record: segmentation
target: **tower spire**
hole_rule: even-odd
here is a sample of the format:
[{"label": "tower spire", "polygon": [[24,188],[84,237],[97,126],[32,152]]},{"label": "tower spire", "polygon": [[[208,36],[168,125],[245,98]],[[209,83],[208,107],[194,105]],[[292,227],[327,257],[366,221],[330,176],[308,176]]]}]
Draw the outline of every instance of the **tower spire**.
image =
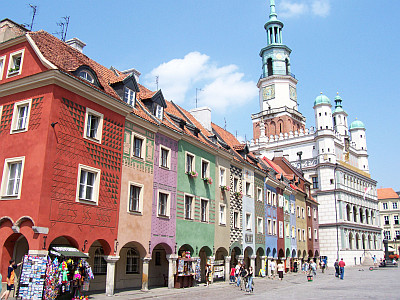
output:
[{"label": "tower spire", "polygon": [[270,16],[269,14],[270,21],[277,20],[277,17],[275,5],[275,0],[270,0]]}]

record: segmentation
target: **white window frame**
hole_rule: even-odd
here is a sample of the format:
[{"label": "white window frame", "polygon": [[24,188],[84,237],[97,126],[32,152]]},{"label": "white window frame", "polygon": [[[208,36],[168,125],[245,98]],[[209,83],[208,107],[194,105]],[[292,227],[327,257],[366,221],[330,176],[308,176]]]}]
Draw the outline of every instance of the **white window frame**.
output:
[{"label": "white window frame", "polygon": [[[209,199],[201,198],[200,199],[200,221],[204,223],[208,223],[209,221],[209,217],[210,203]],[[202,203],[203,201],[207,202],[205,216],[205,220],[202,219],[203,215],[202,214]]]},{"label": "white window frame", "polygon": [[157,104],[156,103],[155,111],[155,115],[158,119],[163,120],[163,109],[164,109],[161,105]]},{"label": "white window frame", "polygon": [[279,224],[279,238],[284,238],[284,225],[282,221],[279,221],[278,226]]},{"label": "white window frame", "polygon": [[306,241],[306,233],[305,229],[302,229],[302,235],[303,241]]},{"label": "white window frame", "polygon": [[237,211],[233,211],[233,228],[238,229],[240,229],[240,213]]},{"label": "white window frame", "polygon": [[[81,164],[79,164],[78,167],[77,181],[76,196],[76,202],[94,205],[98,205],[99,197],[100,184],[101,170],[96,168]],[[90,200],[86,199],[80,199],[79,196],[80,186],[80,182],[82,171],[90,172],[96,174],[95,180],[93,188],[93,199]]]},{"label": "white window frame", "polygon": [[315,208],[313,208],[313,216],[316,221],[317,218],[317,209]]},{"label": "white window frame", "polygon": [[[20,75],[23,67],[24,55],[24,53],[25,49],[21,49],[10,54],[8,65],[7,75],[6,78],[14,77],[15,76]],[[18,72],[13,71],[15,72],[9,73],[10,69],[15,67],[14,64],[14,58],[18,56],[19,56],[21,57],[20,66]]]},{"label": "white window frame", "polygon": [[246,196],[252,197],[253,192],[252,189],[252,183],[248,181],[245,181],[245,192]]},{"label": "white window frame", "polygon": [[298,228],[297,231],[297,240],[300,241],[301,241],[301,229]]},{"label": "white window frame", "polygon": [[275,220],[272,221],[273,229],[273,235],[275,235],[276,237],[277,233],[277,221]]},{"label": "white window frame", "polygon": [[382,202],[383,209],[386,210],[388,209],[388,204],[389,203],[385,202],[383,204]]},{"label": "white window frame", "polygon": [[295,239],[296,237],[296,230],[295,226],[292,226],[292,234],[291,238]]},{"label": "white window frame", "polygon": [[311,209],[309,205],[307,208],[307,211],[308,217],[311,217]]},{"label": "white window frame", "polygon": [[288,223],[287,222],[285,230],[286,232],[286,237],[289,238],[290,238],[290,233],[291,235],[290,230],[290,224]]},{"label": "white window frame", "polygon": [[[13,115],[11,125],[10,134],[12,134],[24,132],[28,131],[30,116],[31,109],[32,103],[32,99],[26,99],[28,100],[19,101],[15,103],[14,102]],[[19,109],[20,107],[24,107],[27,106],[27,112],[25,124],[25,127],[21,129],[17,129],[17,125],[19,116]]]},{"label": "white window frame", "polygon": [[390,225],[390,221],[389,216],[384,216],[384,224],[382,225]]},{"label": "white window frame", "polygon": [[252,231],[252,217],[251,213],[246,213],[245,218],[246,231]]},{"label": "white window frame", "polygon": [[314,238],[316,242],[318,239],[318,230],[316,229],[314,229]]},{"label": "white window frame", "polygon": [[124,99],[123,97],[124,102],[132,106],[136,105],[135,104],[135,95],[136,95],[135,91],[125,86],[124,89]]},{"label": "white window frame", "polygon": [[276,193],[272,193],[272,206],[276,207],[277,206],[276,203]]},{"label": "white window frame", "polygon": [[[194,214],[195,200],[195,196],[191,194],[184,194],[184,219],[187,220],[194,220]],[[186,199],[187,197],[191,197],[192,198],[190,210],[190,215],[188,219],[186,216]]]},{"label": "white window frame", "polygon": [[311,240],[312,240],[312,231],[311,227],[308,227],[308,239]]},{"label": "white window frame", "polygon": [[[201,171],[200,169],[201,173],[201,178],[210,178],[210,165],[211,167],[210,161],[209,161],[205,159],[201,158]],[[206,173],[204,177],[203,176],[203,163],[207,164],[207,168],[205,173]]]},{"label": "white window frame", "polygon": [[3,78],[4,70],[5,66],[6,56],[4,55],[5,56],[1,56],[0,59],[0,80],[4,79]]},{"label": "white window frame", "polygon": [[268,235],[273,235],[273,226],[272,221],[269,217],[267,220],[267,229]]},{"label": "white window frame", "polygon": [[295,204],[293,203],[290,204],[291,210],[291,214],[295,214]]},{"label": "white window frame", "polygon": [[283,195],[278,195],[278,206],[282,208],[283,208],[284,204],[284,199]]},{"label": "white window frame", "polygon": [[[159,162],[159,166],[162,168],[171,169],[171,152],[172,152],[170,148],[166,147],[167,146],[160,145]],[[164,150],[168,151],[167,160],[167,166],[163,166],[162,163],[162,150]]]},{"label": "white window frame", "polygon": [[269,190],[267,190],[267,203],[268,205],[272,205],[272,192]]},{"label": "white window frame", "polygon": [[94,78],[93,74],[87,70],[81,70],[78,75],[79,77],[88,82],[94,84],[95,81]]},{"label": "white window frame", "polygon": [[[140,213],[140,215],[143,211],[143,202],[144,186],[143,184],[139,184],[139,183],[129,181],[128,184],[128,191],[127,212],[131,214],[135,214]],[[130,209],[130,194],[131,186],[135,186],[139,188],[140,188],[139,201],[138,206],[138,210],[135,211],[131,210]]]},{"label": "white window frame", "polygon": [[[103,123],[104,115],[92,109],[88,108],[86,108],[85,118],[84,129],[83,137],[88,140],[101,144],[102,139],[102,135]],[[92,115],[99,118],[99,121],[96,132],[96,138],[94,138],[87,136],[88,132],[87,131],[87,127],[88,123],[89,115]]]},{"label": "white window frame", "polygon": [[[219,224],[222,225],[226,225],[226,205],[224,204],[220,204],[219,207]],[[221,209],[222,208],[224,209]]]},{"label": "white window frame", "polygon": [[[239,178],[235,176],[233,179],[233,192],[238,192],[239,190]],[[235,182],[237,182],[236,186],[235,183]]]},{"label": "white window frame", "polygon": [[[170,218],[170,214],[171,198],[171,193],[168,191],[159,189],[157,193],[157,217],[164,218]],[[159,213],[159,209],[160,195],[161,193],[167,195],[166,211],[166,215],[160,215]]]},{"label": "white window frame", "polygon": [[2,116],[3,106],[0,106],[0,124],[1,122]]},{"label": "white window frame", "polygon": [[303,206],[301,209],[301,216],[303,220],[305,217],[305,210]]},{"label": "white window frame", "polygon": [[[186,174],[188,172],[195,172],[195,165],[196,157],[193,153],[186,151],[185,152],[185,170]],[[189,171],[188,164],[188,159],[187,161],[188,155],[193,157],[192,163],[190,167],[190,169]]]},{"label": "white window frame", "polygon": [[400,224],[399,221],[399,216],[398,215],[394,215],[394,223],[392,224],[397,225],[399,225]]},{"label": "white window frame", "polygon": [[[145,157],[146,143],[146,139],[145,137],[141,135],[136,133],[132,133],[132,138],[131,157],[137,158],[139,159],[143,159],[144,161]],[[135,143],[134,145],[135,138],[143,140],[142,141],[140,152],[140,156],[136,156],[135,153]]]},{"label": "white window frame", "polygon": [[[4,162],[1,185],[1,199],[20,199],[23,179],[24,170],[25,156],[20,157],[6,158]],[[7,195],[7,189],[9,178],[10,165],[15,163],[19,163],[20,162],[21,163],[21,167],[20,174],[18,190],[17,194],[11,195]]]},{"label": "white window frame", "polygon": [[261,202],[262,202],[263,198],[262,188],[257,187],[257,200]]},{"label": "white window frame", "polygon": [[[392,205],[393,209],[398,209],[398,205],[397,202],[393,202]],[[1,108],[0,110],[0,118],[1,116]],[[1,121],[1,117],[0,119]]]},{"label": "white window frame", "polygon": [[257,233],[262,234],[263,234],[264,230],[263,225],[263,218],[261,217],[257,217]]},{"label": "white window frame", "polygon": [[[219,181],[220,186],[224,186],[228,185],[226,183],[226,175],[227,169],[223,167],[219,167],[219,179],[220,183]],[[221,171],[223,171],[222,175],[221,172]]]}]

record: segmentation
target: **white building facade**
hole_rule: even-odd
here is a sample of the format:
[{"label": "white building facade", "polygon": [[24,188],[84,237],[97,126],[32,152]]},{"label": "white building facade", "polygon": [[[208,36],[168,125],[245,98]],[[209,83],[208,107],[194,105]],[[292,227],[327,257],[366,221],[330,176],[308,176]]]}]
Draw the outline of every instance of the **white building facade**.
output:
[{"label": "white building facade", "polygon": [[335,98],[334,108],[328,97],[322,94],[314,100],[315,128],[305,129],[305,119],[298,109],[296,87],[297,81],[290,71],[290,49],[282,43],[282,33],[283,23],[277,20],[274,0],[270,0],[270,19],[265,25],[268,37],[268,45],[259,52],[263,62],[263,73],[258,83],[260,91],[260,112],[252,115],[253,127],[253,139],[249,149],[262,157],[272,159],[276,150],[282,150],[285,157],[296,167],[304,173],[304,177],[312,183],[312,196],[319,202],[319,234],[320,252],[322,256],[328,256],[328,262],[331,266],[337,258],[344,258],[346,264],[351,265],[370,262],[372,256],[382,257],[382,242],[376,185],[376,181],[371,178],[369,171],[365,126],[361,121],[355,119],[348,128],[348,116],[342,106],[342,99],[338,94]]}]

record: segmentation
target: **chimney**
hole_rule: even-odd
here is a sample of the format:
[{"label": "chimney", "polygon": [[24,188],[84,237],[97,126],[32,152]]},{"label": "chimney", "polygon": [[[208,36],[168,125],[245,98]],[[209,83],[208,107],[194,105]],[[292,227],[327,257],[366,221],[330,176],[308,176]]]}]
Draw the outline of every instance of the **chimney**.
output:
[{"label": "chimney", "polygon": [[140,72],[133,68],[120,72],[127,75],[129,75],[133,73],[134,76],[137,83],[139,83],[139,78],[141,74]]},{"label": "chimney", "polygon": [[283,155],[284,158],[289,161],[289,154],[284,154],[286,155]]},{"label": "chimney", "polygon": [[77,38],[73,38],[71,39],[66,41],[67,44],[81,52],[83,52],[83,48],[87,45],[85,43]]},{"label": "chimney", "polygon": [[189,111],[197,120],[204,128],[211,132],[212,132],[211,119],[211,109],[208,107],[203,107],[199,108],[196,108]]},{"label": "chimney", "polygon": [[274,152],[274,157],[279,158],[279,157],[283,157],[283,150],[277,150],[275,151]]}]

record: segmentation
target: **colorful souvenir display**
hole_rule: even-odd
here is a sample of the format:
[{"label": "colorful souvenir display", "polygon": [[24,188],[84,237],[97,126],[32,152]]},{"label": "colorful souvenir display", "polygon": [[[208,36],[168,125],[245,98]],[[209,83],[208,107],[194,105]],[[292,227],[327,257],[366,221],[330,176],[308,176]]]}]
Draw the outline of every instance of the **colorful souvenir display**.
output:
[{"label": "colorful souvenir display", "polygon": [[48,259],[48,263],[46,273],[46,280],[44,292],[44,299],[49,300],[55,300],[58,295],[59,277],[59,273],[58,269],[59,265],[58,262],[58,258],[55,258],[53,262],[51,260],[49,256]]},{"label": "colorful souvenir display", "polygon": [[19,285],[19,290],[18,295],[23,299],[32,299],[36,300],[38,299],[42,299],[43,293],[43,288],[45,283],[46,277],[47,257],[38,257],[30,255],[25,255],[23,262],[23,267],[21,273]]}]

